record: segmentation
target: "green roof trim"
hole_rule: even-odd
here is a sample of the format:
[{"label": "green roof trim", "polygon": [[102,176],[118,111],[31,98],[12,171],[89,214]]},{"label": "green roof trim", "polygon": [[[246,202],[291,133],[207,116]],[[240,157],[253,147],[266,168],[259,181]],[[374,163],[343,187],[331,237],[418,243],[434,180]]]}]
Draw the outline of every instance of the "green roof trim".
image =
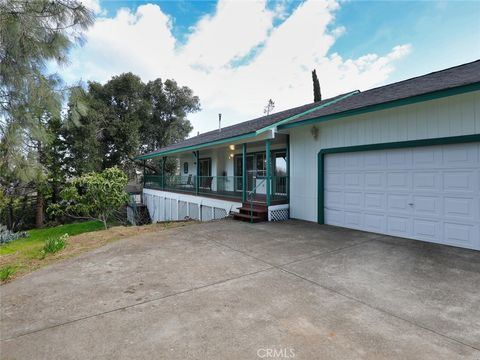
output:
[{"label": "green roof trim", "polygon": [[448,89],[440,90],[433,92],[400,99],[378,104],[370,105],[354,109],[344,111],[314,118],[287,124],[280,125],[279,128],[283,130],[316,123],[367,113],[375,111],[379,111],[401,106],[413,104],[420,102],[427,101],[474,91],[480,90],[480,83],[475,83],[471,84]]},{"label": "green roof trim", "polygon": [[201,144],[193,145],[176,149],[174,149],[167,151],[150,154],[141,155],[136,157],[135,160],[145,160],[161,156],[164,156],[176,153],[188,151],[198,150],[207,147],[211,146],[224,144],[229,142],[252,138],[256,136],[256,133],[253,132],[233,137],[222,139],[217,140]]},{"label": "green roof trim", "polygon": [[355,90],[343,96],[336,98],[333,100],[325,103],[316,107],[310,109],[303,112],[286,118],[268,126],[260,129],[256,131],[257,135],[269,130],[273,129],[283,124],[296,119],[313,112],[326,107],[335,103],[343,100],[351,96],[359,93],[360,91],[359,90]]}]

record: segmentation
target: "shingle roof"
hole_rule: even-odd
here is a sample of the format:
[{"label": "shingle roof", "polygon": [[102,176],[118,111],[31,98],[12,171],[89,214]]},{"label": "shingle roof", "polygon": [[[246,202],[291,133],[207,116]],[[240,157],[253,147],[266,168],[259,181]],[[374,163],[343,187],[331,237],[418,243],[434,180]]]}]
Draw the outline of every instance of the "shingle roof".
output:
[{"label": "shingle roof", "polygon": [[380,104],[435,92],[472,84],[480,82],[480,59],[473,62],[461,65],[409,79],[391,84],[375,88],[362,92],[324,108],[318,110],[296,119],[289,123],[293,123],[352,110]]},{"label": "shingle roof", "polygon": [[196,145],[207,143],[218,140],[230,138],[251,133],[290,117],[339,99],[347,94],[343,94],[331,98],[282,111],[270,115],[264,116],[240,123],[222,128],[221,131],[217,130],[210,131],[160,149],[156,151],[142,156],[147,156]]},{"label": "shingle roof", "polygon": [[340,95],[319,102],[311,103],[247,121],[234,125],[222,128],[221,131],[213,130],[157,150],[151,153],[139,157],[147,157],[187,147],[194,146],[243,135],[254,132],[294,116],[316,108],[318,109],[288,122],[290,124],[334,114],[413,97],[434,92],[476,83],[480,83],[480,59],[473,62],[461,65],[372,89],[363,92],[359,92],[352,96],[345,94]]}]

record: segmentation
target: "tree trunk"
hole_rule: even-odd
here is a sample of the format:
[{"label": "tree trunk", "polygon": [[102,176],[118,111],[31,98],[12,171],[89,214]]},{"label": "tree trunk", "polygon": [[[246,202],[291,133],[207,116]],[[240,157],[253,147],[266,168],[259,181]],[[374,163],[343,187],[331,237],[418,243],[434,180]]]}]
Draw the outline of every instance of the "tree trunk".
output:
[{"label": "tree trunk", "polygon": [[36,228],[40,228],[43,226],[44,220],[44,200],[42,192],[39,190],[37,190],[36,204],[35,215],[35,224]]},{"label": "tree trunk", "polygon": [[107,216],[105,215],[100,215],[99,218],[102,223],[103,223],[105,230],[109,229],[108,228],[107,223]]},{"label": "tree trunk", "polygon": [[59,192],[58,185],[57,181],[53,181],[52,186],[52,197],[51,201],[53,204],[57,203],[58,199],[58,196]]},{"label": "tree trunk", "polygon": [[7,226],[8,230],[14,231],[13,226],[14,217],[13,210],[13,201],[12,198],[9,202],[8,207],[8,213]]}]

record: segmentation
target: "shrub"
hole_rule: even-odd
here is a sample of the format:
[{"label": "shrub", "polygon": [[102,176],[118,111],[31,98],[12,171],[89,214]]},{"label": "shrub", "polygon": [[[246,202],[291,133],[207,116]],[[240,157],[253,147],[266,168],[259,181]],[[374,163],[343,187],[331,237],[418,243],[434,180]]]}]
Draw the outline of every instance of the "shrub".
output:
[{"label": "shrub", "polygon": [[63,249],[64,249],[67,244],[67,240],[69,236],[68,234],[65,234],[59,237],[52,237],[47,239],[42,250],[42,254],[45,255],[49,253],[55,253]]},{"label": "shrub", "polygon": [[10,265],[7,265],[0,268],[0,279],[1,281],[5,281],[9,278],[14,274],[16,270],[15,267],[14,267]]},{"label": "shrub", "polygon": [[27,233],[25,232],[19,232],[15,233],[9,230],[4,226],[0,224],[0,244],[5,244],[18,239],[22,238],[27,237]]},{"label": "shrub", "polygon": [[124,189],[128,182],[128,178],[126,174],[115,166],[100,173],[88,173],[71,180],[60,193],[62,200],[60,203],[51,205],[47,210],[52,214],[58,216],[68,216],[77,219],[82,219],[101,220],[107,230],[107,221],[125,205],[128,203],[128,196]]}]

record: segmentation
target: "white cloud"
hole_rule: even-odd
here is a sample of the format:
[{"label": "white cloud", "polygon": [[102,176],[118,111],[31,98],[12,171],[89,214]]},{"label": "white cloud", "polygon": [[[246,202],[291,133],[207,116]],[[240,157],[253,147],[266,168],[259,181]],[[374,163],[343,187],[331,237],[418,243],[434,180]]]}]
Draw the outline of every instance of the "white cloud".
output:
[{"label": "white cloud", "polygon": [[324,97],[356,89],[366,89],[384,82],[394,69],[393,63],[411,52],[410,45],[397,45],[387,54],[367,54],[355,59],[343,59],[340,54],[328,54],[335,40],[345,32],[345,27],[340,26],[328,31],[334,20],[335,11],[341,6],[335,1],[305,1],[278,26],[273,26],[274,20],[285,13],[282,8],[268,9],[265,1],[234,2],[221,0],[214,14],[205,16],[192,28],[185,44],[178,45],[172,33],[172,19],[162,11],[158,5],[147,4],[139,6],[135,12],[127,9],[120,10],[114,18],[99,18],[87,34],[87,42],[85,46],[72,52],[72,64],[60,72],[69,83],[78,79],[104,81],[117,74],[129,71],[139,74],[143,80],[175,78],[180,84],[190,86],[201,99],[203,112],[190,116],[195,128],[193,134],[217,128],[217,113],[223,112],[224,126],[262,115],[262,110],[270,97],[276,102],[276,111],[312,101],[311,70],[316,67],[320,80]]}]

